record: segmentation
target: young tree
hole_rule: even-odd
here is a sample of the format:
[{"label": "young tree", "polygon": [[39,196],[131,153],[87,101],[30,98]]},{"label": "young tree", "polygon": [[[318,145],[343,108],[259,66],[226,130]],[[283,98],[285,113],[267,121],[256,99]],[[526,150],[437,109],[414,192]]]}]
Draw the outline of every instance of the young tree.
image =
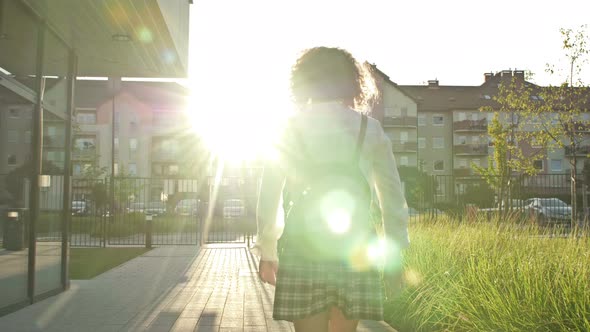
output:
[{"label": "young tree", "polygon": [[[524,116],[528,119],[536,119],[530,122],[534,130],[528,132],[528,138],[546,144],[549,149],[564,149],[569,158],[571,185],[571,203],[572,211],[571,222],[573,227],[576,223],[577,217],[577,199],[578,159],[586,156],[581,147],[587,146],[588,134],[590,123],[583,115],[590,104],[589,95],[590,90],[580,79],[580,72],[588,60],[588,36],[586,32],[586,26],[581,26],[579,30],[565,29],[560,30],[563,40],[564,57],[567,61],[569,73],[563,83],[558,86],[548,86],[543,88],[539,95],[541,102],[536,103],[538,107],[529,107],[525,109]],[[552,75],[558,73],[553,66],[548,66],[548,72]]]},{"label": "young tree", "polygon": [[534,93],[532,87],[521,78],[514,76],[511,80],[502,82],[499,87],[498,94],[492,98],[498,104],[495,108],[491,106],[482,107],[481,112],[492,112],[494,115],[488,127],[488,134],[494,146],[494,155],[489,157],[487,169],[473,164],[472,166],[496,192],[501,216],[504,209],[511,208],[510,204],[512,196],[511,189],[511,183],[513,176],[513,172],[529,174],[534,174],[539,171],[534,167],[536,161],[541,160],[544,156],[545,149],[531,149],[527,136],[527,132],[522,129],[523,121],[522,115],[527,113],[526,109],[537,106],[531,103],[531,97]]}]

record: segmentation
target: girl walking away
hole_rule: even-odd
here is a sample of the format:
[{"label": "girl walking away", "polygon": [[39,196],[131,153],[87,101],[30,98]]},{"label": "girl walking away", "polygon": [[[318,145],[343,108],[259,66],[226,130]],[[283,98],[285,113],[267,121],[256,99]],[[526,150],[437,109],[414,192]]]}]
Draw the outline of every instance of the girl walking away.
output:
[{"label": "girl walking away", "polygon": [[291,119],[278,146],[280,158],[266,164],[263,174],[257,209],[258,236],[254,251],[260,257],[259,272],[261,280],[276,286],[273,313],[274,319],[294,322],[295,331],[342,332],[355,331],[359,320],[383,320],[383,303],[385,296],[401,282],[401,250],[409,245],[407,226],[408,217],[407,208],[390,142],[379,123],[365,114],[370,111],[369,100],[373,97],[374,83],[369,70],[360,65],[349,52],[339,48],[317,47],[305,51],[293,66],[291,76],[291,92],[298,111]]}]

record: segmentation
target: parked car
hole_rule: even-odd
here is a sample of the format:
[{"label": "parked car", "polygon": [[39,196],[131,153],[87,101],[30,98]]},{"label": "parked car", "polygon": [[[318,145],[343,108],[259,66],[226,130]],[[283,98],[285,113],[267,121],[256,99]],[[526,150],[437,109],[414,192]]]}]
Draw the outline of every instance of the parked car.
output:
[{"label": "parked car", "polygon": [[85,215],[89,213],[89,208],[86,202],[87,201],[72,201],[71,210],[72,215]]},{"label": "parked car", "polygon": [[534,216],[539,225],[543,226],[549,223],[568,223],[571,219],[572,211],[570,206],[568,204],[557,198],[530,198],[525,201],[524,210]]},{"label": "parked car", "polygon": [[175,214],[186,216],[196,216],[198,212],[199,200],[197,199],[181,199],[176,205],[174,210]]},{"label": "parked car", "polygon": [[130,203],[129,207],[127,208],[127,212],[130,213],[136,212],[143,213],[144,213],[145,205],[143,202],[133,202],[135,203]]},{"label": "parked car", "polygon": [[144,209],[144,213],[147,215],[152,215],[156,216],[161,215],[166,213],[166,206],[164,202],[156,201],[152,202],[150,202],[146,205]]},{"label": "parked car", "polygon": [[247,213],[246,208],[244,200],[240,199],[226,199],[223,204],[223,218],[229,219],[245,217]]}]

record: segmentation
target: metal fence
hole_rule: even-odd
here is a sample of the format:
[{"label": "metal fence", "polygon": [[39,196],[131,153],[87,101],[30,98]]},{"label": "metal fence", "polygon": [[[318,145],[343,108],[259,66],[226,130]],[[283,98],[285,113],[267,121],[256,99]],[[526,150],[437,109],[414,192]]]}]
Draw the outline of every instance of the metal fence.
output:
[{"label": "metal fence", "polygon": [[[70,245],[76,247],[186,245],[204,243],[244,243],[252,241],[256,230],[255,213],[258,189],[261,173],[261,169],[243,169],[220,177],[211,177],[203,179],[118,177],[102,179],[91,179],[77,178],[72,179],[71,221],[69,225]],[[548,198],[557,199],[570,206],[571,182],[569,174],[542,174],[533,176],[519,175],[504,180],[494,179],[488,182],[477,176],[449,176],[436,175],[413,178],[402,176],[411,218],[419,219],[436,217],[442,214],[462,218],[473,211],[495,211],[501,207],[505,209],[521,208],[531,198]],[[63,215],[63,176],[51,176],[51,186],[40,190],[40,213],[37,230],[38,241],[58,241],[61,237]],[[0,175],[0,190],[3,194],[0,204],[0,210],[6,207],[17,207],[27,210],[29,181],[23,177],[18,178]],[[588,215],[585,178],[581,175],[578,180],[577,212],[581,219]],[[0,242],[3,241],[3,225],[0,225]],[[2,224],[6,214],[0,211]]]},{"label": "metal fence", "polygon": [[[71,198],[71,220],[69,224],[70,246],[77,247],[186,245],[204,243],[245,243],[251,240],[255,229],[255,212],[257,189],[260,172],[256,170],[246,170],[234,175],[202,179],[117,177],[101,179],[72,178]],[[54,241],[61,238],[61,224],[65,217],[63,211],[63,176],[51,176],[51,186],[41,189],[40,212],[36,235],[40,241]],[[0,189],[7,191],[9,197],[0,202],[12,207],[28,208],[29,181],[24,177],[7,185],[6,177],[2,177]]]},{"label": "metal fence", "polygon": [[[539,174],[537,175],[514,175],[504,179],[494,178],[486,180],[479,176],[469,176],[435,175],[423,177],[419,180],[411,179],[401,179],[406,181],[410,180],[411,186],[406,185],[406,195],[410,209],[411,217],[418,219],[428,218],[442,214],[456,217],[460,219],[470,213],[484,212],[489,216],[494,212],[515,211],[521,211],[524,218],[529,218],[531,213],[549,215],[566,223],[570,221],[565,217],[572,214],[571,197],[571,178],[569,174]],[[587,219],[589,210],[588,205],[588,197],[587,180],[582,174],[577,177],[576,214],[579,220]],[[537,208],[531,203],[547,205],[545,209]]]}]

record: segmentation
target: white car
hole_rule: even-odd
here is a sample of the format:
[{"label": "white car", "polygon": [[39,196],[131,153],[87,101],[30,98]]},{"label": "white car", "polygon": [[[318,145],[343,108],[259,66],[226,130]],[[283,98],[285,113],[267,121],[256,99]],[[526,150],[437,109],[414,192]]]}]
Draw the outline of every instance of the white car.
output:
[{"label": "white car", "polygon": [[196,216],[198,213],[199,200],[195,199],[181,199],[177,204],[174,210],[174,211],[177,215],[188,216]]},{"label": "white car", "polygon": [[245,202],[240,199],[228,199],[224,201],[223,208],[223,218],[230,219],[237,218],[241,218],[246,216],[246,209]]}]

